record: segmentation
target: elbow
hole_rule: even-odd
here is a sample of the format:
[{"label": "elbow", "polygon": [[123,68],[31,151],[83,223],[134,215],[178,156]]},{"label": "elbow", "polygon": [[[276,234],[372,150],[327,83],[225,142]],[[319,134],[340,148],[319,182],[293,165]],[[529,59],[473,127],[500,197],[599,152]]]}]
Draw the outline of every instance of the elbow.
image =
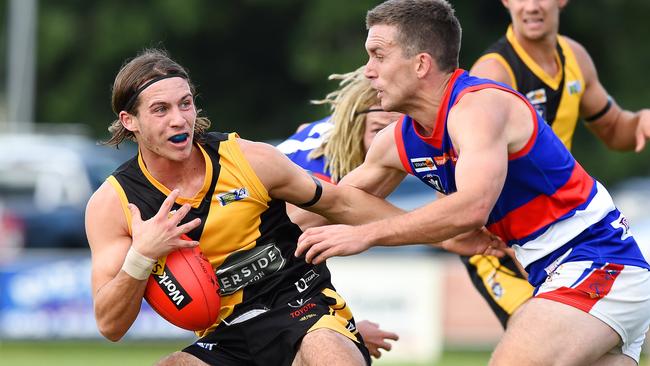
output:
[{"label": "elbow", "polygon": [[466,232],[482,228],[486,225],[488,220],[491,209],[488,205],[483,204],[479,204],[474,207],[466,212],[461,213],[463,220],[460,220],[461,224],[461,231]]},{"label": "elbow", "polygon": [[114,325],[107,324],[99,321],[97,323],[100,334],[107,339],[112,342],[117,342],[121,340],[124,335],[125,335],[126,331],[120,329]]}]

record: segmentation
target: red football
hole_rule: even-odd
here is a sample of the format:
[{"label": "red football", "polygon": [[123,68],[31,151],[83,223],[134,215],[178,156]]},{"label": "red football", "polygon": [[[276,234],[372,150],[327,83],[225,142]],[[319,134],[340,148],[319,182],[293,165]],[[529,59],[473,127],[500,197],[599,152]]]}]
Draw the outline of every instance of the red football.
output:
[{"label": "red football", "polygon": [[220,306],[219,288],[216,276],[209,262],[203,255],[199,247],[180,249],[169,254],[164,261],[162,259],[157,262],[149,278],[145,292],[145,298],[151,307],[160,315],[174,325],[189,330],[204,330],[216,322],[219,314]]}]

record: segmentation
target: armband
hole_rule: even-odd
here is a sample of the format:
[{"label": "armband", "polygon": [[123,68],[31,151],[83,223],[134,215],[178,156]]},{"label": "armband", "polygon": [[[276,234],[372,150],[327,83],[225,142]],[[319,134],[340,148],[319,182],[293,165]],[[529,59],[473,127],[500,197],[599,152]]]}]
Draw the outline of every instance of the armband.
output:
[{"label": "armband", "polygon": [[143,255],[138,252],[131,246],[126,256],[125,260],[121,269],[129,275],[134,278],[140,280],[146,280],[149,276],[153,267],[157,260],[147,257]]},{"label": "armband", "polygon": [[322,194],[322,185],[319,179],[316,178],[312,176],[313,181],[316,183],[316,187],[315,191],[314,196],[311,200],[303,204],[299,204],[298,206],[304,208],[312,206],[317,203],[320,199]]},{"label": "armband", "polygon": [[600,111],[593,115],[585,118],[585,122],[592,122],[600,118],[606,114],[609,110],[611,107],[613,103],[612,99],[609,95],[606,104]]}]

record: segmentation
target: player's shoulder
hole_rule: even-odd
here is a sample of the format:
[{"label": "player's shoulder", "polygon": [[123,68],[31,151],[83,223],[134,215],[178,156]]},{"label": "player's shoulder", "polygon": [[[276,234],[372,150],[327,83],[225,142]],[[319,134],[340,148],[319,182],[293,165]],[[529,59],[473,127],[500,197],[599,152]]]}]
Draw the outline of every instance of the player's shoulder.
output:
[{"label": "player's shoulder", "polygon": [[391,123],[378,132],[372,142],[365,160],[367,161],[382,160],[388,157],[393,150],[396,149],[397,144],[396,139],[396,129],[401,129],[402,124],[406,117],[403,117],[399,120]]},{"label": "player's shoulder", "polygon": [[123,204],[121,197],[125,197],[119,193],[119,185],[116,180],[113,180],[109,177],[93,194],[90,198],[86,206],[85,218],[87,235],[91,244],[96,241],[95,239],[104,235],[112,229],[119,229],[115,232],[123,233],[124,236],[128,234],[126,214],[126,208]]},{"label": "player's shoulder", "polygon": [[100,208],[103,207],[108,207],[111,203],[115,202],[119,202],[119,196],[115,186],[116,183],[110,182],[113,178],[111,176],[101,184],[99,188],[93,193],[88,201],[87,206],[87,210],[96,207]]},{"label": "player's shoulder", "polygon": [[509,85],[514,85],[514,76],[512,71],[512,67],[508,61],[500,55],[495,53],[491,53],[483,56],[477,60],[469,71],[470,75],[503,83]]},{"label": "player's shoulder", "polygon": [[586,48],[582,44],[575,40],[567,36],[560,35],[560,40],[564,41],[569,46],[571,51],[572,51],[581,67],[586,60],[591,60],[590,56]]},{"label": "player's shoulder", "polygon": [[237,137],[235,140],[243,154],[248,158],[258,157],[262,157],[275,154],[280,153],[277,148],[270,144],[263,142],[249,140]]}]

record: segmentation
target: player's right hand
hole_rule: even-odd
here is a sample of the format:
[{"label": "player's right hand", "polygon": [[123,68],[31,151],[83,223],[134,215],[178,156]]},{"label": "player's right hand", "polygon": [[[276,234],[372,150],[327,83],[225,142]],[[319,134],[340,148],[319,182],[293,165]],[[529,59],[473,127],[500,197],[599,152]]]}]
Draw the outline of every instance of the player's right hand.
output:
[{"label": "player's right hand", "polygon": [[128,207],[131,213],[131,227],[132,245],[136,251],[145,256],[151,258],[156,259],[166,255],[172,251],[184,247],[194,247],[198,245],[198,241],[190,241],[181,239],[181,235],[187,233],[200,225],[201,219],[197,218],[181,225],[180,223],[192,207],[188,204],[182,205],[180,209],[172,212],[173,205],[179,194],[179,190],[173,190],[165,200],[156,215],[145,221],[142,220],[140,212],[137,206],[130,203]]},{"label": "player's right hand", "polygon": [[339,225],[330,225],[306,229],[299,238],[294,256],[299,257],[304,255],[306,263],[317,264],[322,263],[328,258],[335,256],[347,256],[360,253],[370,248],[371,244],[368,240],[368,235],[361,230],[361,226]]}]

